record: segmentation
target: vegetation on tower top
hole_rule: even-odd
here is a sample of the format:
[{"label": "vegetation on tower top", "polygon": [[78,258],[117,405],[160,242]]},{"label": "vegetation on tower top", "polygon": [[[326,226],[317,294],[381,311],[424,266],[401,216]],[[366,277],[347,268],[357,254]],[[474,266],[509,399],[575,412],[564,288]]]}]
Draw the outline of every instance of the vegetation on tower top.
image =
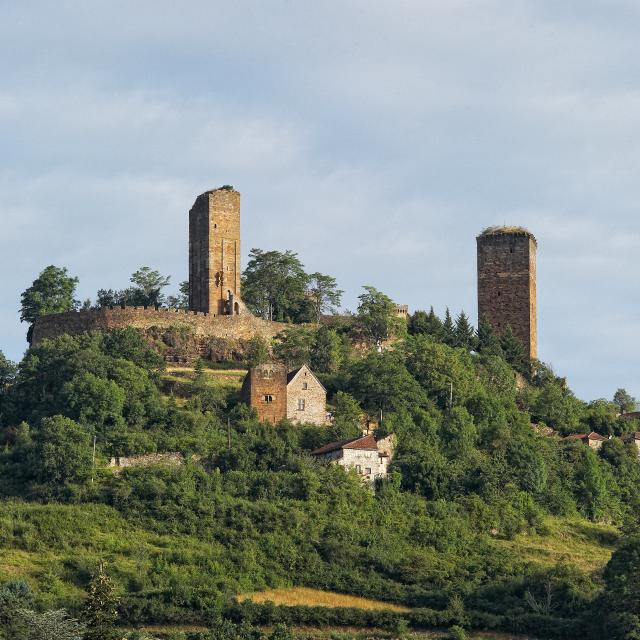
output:
[{"label": "vegetation on tower top", "polygon": [[527,235],[535,240],[535,236],[527,229],[521,226],[499,225],[500,226],[491,226],[486,228],[480,233],[478,237],[486,237],[509,234],[512,235]]}]

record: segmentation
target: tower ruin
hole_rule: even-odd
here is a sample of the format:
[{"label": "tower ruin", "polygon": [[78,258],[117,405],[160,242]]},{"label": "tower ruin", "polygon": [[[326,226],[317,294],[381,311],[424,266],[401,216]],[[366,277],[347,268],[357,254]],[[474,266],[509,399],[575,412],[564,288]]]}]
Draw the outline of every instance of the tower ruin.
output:
[{"label": "tower ruin", "polygon": [[532,358],[537,358],[536,261],[537,241],[533,234],[521,227],[503,227],[490,227],[477,236],[478,308],[478,321],[486,320],[499,336],[509,325],[515,336],[520,339],[528,355]]},{"label": "tower ruin", "polygon": [[240,297],[240,194],[231,187],[224,187],[208,191],[198,196],[189,213],[189,310],[205,312],[214,315],[239,315],[243,308]]}]

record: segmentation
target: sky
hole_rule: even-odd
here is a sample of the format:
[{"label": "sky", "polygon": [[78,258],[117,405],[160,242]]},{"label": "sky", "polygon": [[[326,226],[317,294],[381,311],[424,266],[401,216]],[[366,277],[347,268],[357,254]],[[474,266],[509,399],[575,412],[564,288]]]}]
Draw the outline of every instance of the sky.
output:
[{"label": "sky", "polygon": [[242,194],[242,246],[245,259],[251,247],[296,251],[308,270],[334,274],[344,292],[344,308],[355,310],[362,285],[372,285],[413,309],[465,311],[476,321],[476,235],[487,226],[505,223],[529,227],[538,240],[538,354],[586,400],[611,396],[619,386],[640,397],[640,301],[637,281],[640,270],[640,43],[640,4],[634,0],[509,0],[361,0],[108,1],[0,2],[0,350],[17,361],[25,350],[26,325],[19,323],[20,294],[49,263],[65,267],[80,279],[78,298],[94,298],[98,288],[125,288],[131,273],[144,264],[171,276],[174,288],[187,277],[187,213],[199,192],[232,183]]}]

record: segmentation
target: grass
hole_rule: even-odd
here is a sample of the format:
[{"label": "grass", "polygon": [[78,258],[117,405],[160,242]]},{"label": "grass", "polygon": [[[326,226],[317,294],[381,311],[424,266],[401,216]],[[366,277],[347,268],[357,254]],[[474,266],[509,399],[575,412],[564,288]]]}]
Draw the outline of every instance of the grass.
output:
[{"label": "grass", "polygon": [[367,610],[388,610],[398,612],[408,612],[409,608],[377,600],[302,587],[292,587],[294,588],[275,589],[266,591],[244,594],[237,597],[239,601],[249,600],[258,603],[272,602],[276,605],[293,606],[299,605],[336,608],[355,608]]},{"label": "grass", "polygon": [[502,226],[494,226],[488,227],[483,230],[480,235],[481,237],[485,237],[502,234],[521,234],[532,235],[530,231],[524,227],[518,226],[500,225]]},{"label": "grass", "polygon": [[[191,397],[194,374],[194,368],[185,366],[172,366],[167,367],[161,379],[163,392],[167,395],[173,395],[177,401]],[[217,386],[222,388],[225,392],[230,393],[239,391],[247,371],[246,369],[237,368],[233,369],[212,369],[206,368],[202,371],[206,377],[207,384],[212,387]]]},{"label": "grass", "polygon": [[590,573],[601,570],[610,558],[619,535],[614,526],[592,523],[579,519],[548,518],[546,522],[548,530],[547,535],[518,535],[513,541],[497,541],[497,544],[507,547],[521,558],[534,564],[552,566],[559,562],[568,562],[585,572]]}]

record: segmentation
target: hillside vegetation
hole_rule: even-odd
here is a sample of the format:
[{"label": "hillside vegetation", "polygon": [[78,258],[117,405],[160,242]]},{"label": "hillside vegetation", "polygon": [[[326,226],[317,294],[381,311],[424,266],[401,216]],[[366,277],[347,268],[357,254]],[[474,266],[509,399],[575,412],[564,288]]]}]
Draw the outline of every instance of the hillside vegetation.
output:
[{"label": "hillside vegetation", "polygon": [[[0,458],[0,621],[8,637],[15,637],[16,611],[64,609],[82,619],[88,585],[114,584],[118,626],[187,625],[212,631],[191,631],[192,637],[257,638],[265,627],[276,637],[292,627],[352,627],[385,629],[397,636],[413,630],[453,627],[534,635],[541,638],[622,637],[631,623],[615,608],[628,583],[618,579],[634,562],[620,562],[618,554],[632,554],[633,538],[620,544],[620,535],[638,526],[640,470],[634,449],[613,436],[598,453],[580,443],[539,435],[530,425],[543,423],[562,433],[596,430],[616,436],[636,426],[619,418],[612,402],[581,403],[548,366],[529,362],[509,331],[500,340],[482,325],[477,335],[464,316],[441,321],[432,313],[415,313],[406,328],[393,317],[393,307],[376,290],[368,290],[369,301],[361,315],[331,327],[291,326],[274,345],[253,344],[251,363],[263,361],[272,345],[275,357],[292,366],[309,361],[328,389],[335,422],[329,427],[261,424],[237,394],[246,367],[215,368],[210,364],[169,368],[134,329],[59,338],[32,347],[15,371],[7,364],[0,391],[3,448]],[[358,436],[361,414],[384,415],[378,433],[396,433],[399,442],[390,475],[372,492],[355,473],[314,461],[309,452],[327,442]],[[181,452],[185,464],[126,468],[115,474],[107,466],[108,458],[154,452]],[[362,340],[388,331],[384,351],[362,348]]]}]

